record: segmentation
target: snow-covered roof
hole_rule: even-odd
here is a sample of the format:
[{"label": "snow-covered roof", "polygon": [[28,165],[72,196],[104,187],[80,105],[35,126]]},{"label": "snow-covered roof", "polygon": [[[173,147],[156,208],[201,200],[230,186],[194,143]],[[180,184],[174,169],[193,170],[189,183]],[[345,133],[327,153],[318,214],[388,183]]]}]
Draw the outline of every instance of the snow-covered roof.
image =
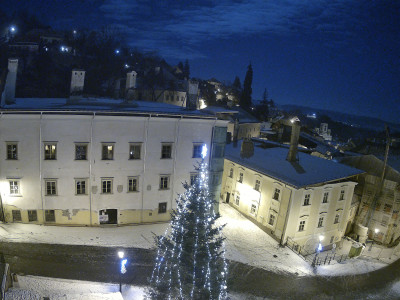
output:
[{"label": "snow-covered roof", "polygon": [[299,152],[298,155],[299,160],[296,162],[290,162],[286,160],[288,149],[282,148],[262,148],[256,144],[254,147],[254,155],[249,158],[243,158],[240,156],[241,142],[238,142],[236,148],[233,143],[226,146],[225,154],[225,158],[233,162],[275,179],[291,186],[298,188],[336,181],[342,179],[364,173],[364,171],[349,167],[333,161],[327,160]]},{"label": "snow-covered roof", "polygon": [[216,106],[209,106],[201,110],[203,111],[216,114],[219,113],[233,114],[237,114],[238,112],[237,110],[233,110],[222,107]]},{"label": "snow-covered roof", "polygon": [[199,118],[216,118],[212,115],[198,110],[190,110],[186,108],[165,103],[146,101],[137,101],[127,102],[120,99],[98,98],[84,98],[72,101],[70,101],[66,98],[17,98],[14,104],[5,105],[0,111],[49,111],[72,112],[76,111],[83,112],[113,112],[135,114],[133,113],[144,114],[177,115]]}]

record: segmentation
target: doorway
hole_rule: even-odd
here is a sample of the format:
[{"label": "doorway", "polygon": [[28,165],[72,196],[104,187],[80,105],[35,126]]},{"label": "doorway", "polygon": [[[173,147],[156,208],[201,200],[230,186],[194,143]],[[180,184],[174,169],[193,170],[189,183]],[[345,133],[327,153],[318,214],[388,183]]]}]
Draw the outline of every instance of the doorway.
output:
[{"label": "doorway", "polygon": [[103,210],[100,210],[99,213],[99,218],[100,224],[118,224],[118,210],[116,209],[107,209]]},{"label": "doorway", "polygon": [[230,198],[230,194],[231,193],[227,192],[226,197],[226,203],[229,203]]}]

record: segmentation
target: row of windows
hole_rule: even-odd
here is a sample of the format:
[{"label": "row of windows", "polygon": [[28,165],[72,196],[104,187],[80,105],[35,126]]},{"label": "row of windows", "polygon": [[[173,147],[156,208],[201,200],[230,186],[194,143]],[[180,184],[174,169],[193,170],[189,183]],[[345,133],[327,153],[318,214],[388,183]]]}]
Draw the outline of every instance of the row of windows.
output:
[{"label": "row of windows", "polygon": [[[172,95],[166,94],[166,100],[169,101],[169,100],[174,101],[174,95],[170,94]],[[179,97],[177,94],[176,99],[176,101],[180,101],[179,100],[183,102],[185,99],[185,97],[183,96]]]},{"label": "row of windows", "polygon": [[[44,160],[57,160],[57,142],[44,142]],[[88,143],[75,143],[75,160],[88,160]],[[114,160],[115,143],[102,143],[102,160]],[[129,146],[129,156],[128,156],[130,160],[141,159],[141,153],[142,143],[131,143]],[[18,144],[15,142],[12,143],[10,141],[7,145],[7,160],[18,160]],[[172,158],[173,143],[163,143],[161,147],[161,159],[168,159]],[[202,148],[203,144],[194,144],[193,147],[192,158],[201,158]]]},{"label": "row of windows", "polygon": [[[306,222],[307,221],[304,220],[300,221],[298,231],[303,231],[305,230],[305,226]],[[318,221],[318,223],[317,227],[320,228],[324,226],[324,217],[320,217]],[[340,220],[340,214],[336,214],[334,220],[333,224],[338,224]]]}]

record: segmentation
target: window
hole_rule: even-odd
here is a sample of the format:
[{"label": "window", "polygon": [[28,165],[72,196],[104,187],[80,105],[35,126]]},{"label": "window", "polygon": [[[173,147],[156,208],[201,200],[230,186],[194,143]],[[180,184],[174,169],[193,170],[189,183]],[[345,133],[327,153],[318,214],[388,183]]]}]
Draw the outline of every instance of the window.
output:
[{"label": "window", "polygon": [[328,202],[329,192],[324,192],[323,199],[322,203],[327,203]]},{"label": "window", "polygon": [[304,200],[304,206],[306,206],[310,205],[310,194],[306,194]]},{"label": "window", "polygon": [[236,195],[235,203],[238,207],[239,206],[240,200],[240,195]]},{"label": "window", "polygon": [[129,159],[132,160],[137,159],[138,161],[141,157],[141,144],[130,144],[129,153]]},{"label": "window", "polygon": [[224,144],[215,144],[214,147],[214,152],[213,150],[214,154],[213,157],[216,158],[222,158],[224,155]]},{"label": "window", "polygon": [[385,203],[384,205],[384,209],[383,209],[385,213],[390,213],[392,209],[392,205],[388,204]]},{"label": "window", "polygon": [[243,175],[242,171],[239,175],[239,177],[238,182],[243,183]]},{"label": "window", "polygon": [[255,215],[256,213],[257,206],[254,204],[251,205],[250,214]]},{"label": "window", "polygon": [[105,178],[101,180],[102,184],[102,193],[105,194],[111,194],[112,192],[113,184],[113,180],[108,178]]},{"label": "window", "polygon": [[57,195],[57,181],[55,180],[45,180],[46,192],[45,190],[47,196],[52,195]]},{"label": "window", "polygon": [[213,173],[211,179],[211,184],[214,185],[218,185],[219,183],[219,181],[220,177],[218,173]]},{"label": "window", "polygon": [[318,223],[318,228],[323,227],[323,223],[324,217],[320,217]]},{"label": "window", "polygon": [[331,236],[330,240],[330,244],[332,244],[334,240],[334,236]]},{"label": "window", "polygon": [[18,159],[17,144],[15,143],[7,143],[7,159],[10,160],[16,160]]},{"label": "window", "polygon": [[161,159],[170,159],[172,154],[172,145],[170,144],[164,144],[162,145],[161,154]]},{"label": "window", "polygon": [[47,160],[56,160],[56,149],[57,147],[56,143],[46,143],[44,146],[44,155],[45,155],[44,159]]},{"label": "window", "polygon": [[19,195],[20,193],[19,185],[19,181],[15,180],[11,180],[9,181],[10,187],[10,195]]},{"label": "window", "polygon": [[198,173],[194,173],[190,174],[190,185],[194,185],[198,177]]},{"label": "window", "polygon": [[160,184],[159,188],[160,190],[164,190],[169,189],[169,176],[163,175],[161,176],[160,177]]},{"label": "window", "polygon": [[339,223],[339,219],[340,215],[338,214],[337,213],[335,217],[334,224],[335,224]]},{"label": "window", "polygon": [[48,222],[55,222],[55,211],[53,210],[45,210],[45,221]]},{"label": "window", "polygon": [[103,144],[102,147],[102,160],[113,160],[114,154],[114,144]]},{"label": "window", "polygon": [[20,210],[12,210],[12,215],[14,223],[15,222],[22,221],[21,212]]},{"label": "window", "polygon": [[28,210],[28,220],[29,222],[33,222],[37,221],[37,211],[35,210]]},{"label": "window", "polygon": [[276,187],[274,193],[273,198],[274,200],[279,201],[280,194],[280,190],[277,188]]},{"label": "window", "polygon": [[86,180],[84,179],[78,179],[75,181],[76,191],[76,195],[85,195],[86,193]]},{"label": "window", "polygon": [[271,214],[270,215],[270,216],[268,224],[272,226],[274,225],[275,219],[275,215]]},{"label": "window", "polygon": [[232,178],[233,178],[233,168],[230,168],[230,170],[229,177]]},{"label": "window", "polygon": [[260,180],[256,180],[254,189],[257,191],[260,191],[260,187],[261,183]]},{"label": "window", "polygon": [[134,192],[138,191],[138,178],[136,177],[128,177],[128,192]]},{"label": "window", "polygon": [[87,160],[87,145],[85,144],[76,144],[75,147],[75,160]]},{"label": "window", "polygon": [[299,226],[299,230],[297,231],[304,231],[305,226],[305,222],[307,221],[300,221]]},{"label": "window", "polygon": [[341,190],[339,200],[344,200],[344,195],[345,191],[343,190]]},{"label": "window", "polygon": [[201,153],[202,155],[203,144],[197,144],[193,145],[193,156],[191,157],[196,158],[200,158],[202,157]]},{"label": "window", "polygon": [[159,203],[158,213],[160,214],[165,213],[166,213],[167,209],[167,202],[161,202],[163,203]]}]

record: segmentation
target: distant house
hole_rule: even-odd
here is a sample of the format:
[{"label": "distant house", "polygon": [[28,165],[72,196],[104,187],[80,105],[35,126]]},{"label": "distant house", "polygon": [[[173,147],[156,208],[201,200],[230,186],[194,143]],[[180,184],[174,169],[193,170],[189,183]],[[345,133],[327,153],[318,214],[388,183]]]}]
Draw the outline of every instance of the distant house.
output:
[{"label": "distant house", "polygon": [[316,133],[320,136],[326,141],[332,141],[332,138],[331,131],[332,130],[328,129],[328,124],[326,123],[321,123],[319,128],[315,128]]},{"label": "distant house", "polygon": [[297,144],[291,145],[290,149],[284,148],[267,146],[260,142],[253,143],[246,140],[236,144],[232,143],[226,146],[223,179],[222,178],[221,198],[268,232],[283,245],[289,242],[294,244],[303,254],[314,252],[319,241],[319,235],[325,237],[321,245],[328,247],[341,240],[349,223],[354,188],[357,184],[355,180],[363,171],[330,161],[302,153],[297,153]]}]

